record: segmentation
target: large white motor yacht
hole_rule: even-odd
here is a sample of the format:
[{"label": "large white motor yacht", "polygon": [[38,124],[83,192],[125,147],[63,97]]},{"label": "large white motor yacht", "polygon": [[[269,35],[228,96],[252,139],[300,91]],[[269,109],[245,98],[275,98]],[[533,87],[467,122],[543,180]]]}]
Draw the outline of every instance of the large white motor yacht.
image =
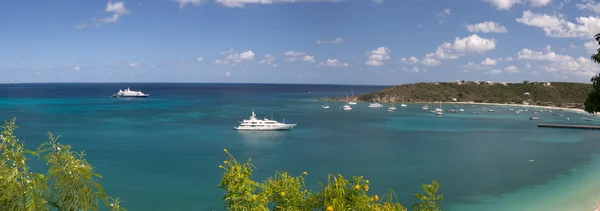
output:
[{"label": "large white motor yacht", "polygon": [[148,97],[149,95],[150,94],[145,94],[140,91],[133,91],[128,88],[125,90],[119,90],[119,92],[118,93],[113,95],[112,97]]},{"label": "large white motor yacht", "polygon": [[238,130],[259,131],[268,131],[285,130],[289,130],[296,126],[298,124],[290,124],[280,123],[274,120],[270,120],[266,118],[262,119],[257,119],[255,114],[256,113],[252,112],[252,116],[248,119],[241,121],[239,126],[238,127],[234,127],[234,129]]}]

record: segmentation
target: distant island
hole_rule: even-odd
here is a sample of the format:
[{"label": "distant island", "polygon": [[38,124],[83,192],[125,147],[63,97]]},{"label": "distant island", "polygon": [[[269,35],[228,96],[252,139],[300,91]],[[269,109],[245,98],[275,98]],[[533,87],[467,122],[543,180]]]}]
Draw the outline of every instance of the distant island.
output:
[{"label": "distant island", "polygon": [[[564,82],[533,82],[525,81],[522,83],[509,83],[486,81],[456,81],[454,82],[444,82],[420,83],[400,85],[394,86],[375,92],[352,97],[348,100],[385,103],[398,102],[414,103],[447,102],[497,103],[550,106],[580,108],[592,89],[592,84]],[[345,101],[347,96],[342,96],[335,98],[327,98],[328,100],[337,101]]]}]

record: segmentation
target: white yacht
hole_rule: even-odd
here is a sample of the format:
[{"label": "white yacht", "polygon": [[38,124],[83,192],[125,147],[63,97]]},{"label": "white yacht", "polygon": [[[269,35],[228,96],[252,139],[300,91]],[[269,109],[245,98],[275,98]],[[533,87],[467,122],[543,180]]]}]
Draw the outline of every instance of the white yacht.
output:
[{"label": "white yacht", "polygon": [[[352,101],[351,101],[349,101],[348,104],[351,105],[355,105],[358,103],[353,100]],[[353,90],[354,89],[351,89],[352,97],[354,100]]]},{"label": "white yacht", "polygon": [[326,98],[326,104],[321,106],[322,108],[327,109],[329,108],[328,103],[327,105],[328,100]]},{"label": "white yacht", "polygon": [[392,106],[388,107],[388,111],[389,110],[391,111],[396,110],[395,102],[393,102]]},{"label": "white yacht", "polygon": [[234,127],[234,129],[238,130],[255,131],[270,131],[285,130],[289,130],[296,126],[296,124],[290,124],[280,123],[274,120],[270,120],[266,118],[262,119],[257,119],[255,114],[253,110],[251,117],[240,122],[240,124],[238,127]]},{"label": "white yacht", "polygon": [[346,104],[342,106],[342,110],[347,111],[352,110],[352,107],[348,104],[350,104],[348,101],[348,97],[347,95],[347,99],[346,103],[347,102]]},{"label": "white yacht", "polygon": [[440,106],[434,110],[436,111],[434,112],[443,112],[441,100],[440,102]]},{"label": "white yacht", "polygon": [[407,107],[407,106],[404,102],[404,98],[403,96],[402,101],[401,107]]},{"label": "white yacht", "polygon": [[374,102],[369,104],[369,108],[377,108],[384,107],[382,105],[377,102]]},{"label": "white yacht", "polygon": [[461,108],[459,110],[460,112],[464,112],[463,104],[461,104]]},{"label": "white yacht", "polygon": [[130,90],[130,88],[125,89],[127,90],[119,90],[119,92],[118,93],[113,95],[112,97],[148,97],[149,95],[150,94],[145,94],[140,91],[134,91]]}]

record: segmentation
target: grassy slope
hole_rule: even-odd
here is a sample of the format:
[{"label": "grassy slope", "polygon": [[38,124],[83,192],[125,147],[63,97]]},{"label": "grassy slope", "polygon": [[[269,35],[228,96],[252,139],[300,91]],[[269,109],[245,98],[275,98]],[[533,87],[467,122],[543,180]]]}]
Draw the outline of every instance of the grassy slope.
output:
[{"label": "grassy slope", "polygon": [[440,83],[437,85],[434,83],[419,83],[394,86],[383,90],[358,96],[358,99],[362,101],[372,101],[389,102],[395,98],[396,101],[402,101],[402,96],[408,102],[418,102],[449,101],[453,98],[457,98],[460,101],[470,101],[495,103],[514,102],[520,103],[526,98],[523,94],[528,91],[531,94],[529,98],[534,102],[552,102],[556,104],[565,103],[583,103],[592,89],[592,84],[557,82],[552,82],[550,86],[544,86],[541,84],[530,84],[526,85],[522,83],[508,84],[508,86],[499,85],[475,84],[465,84],[459,85],[455,83]]}]

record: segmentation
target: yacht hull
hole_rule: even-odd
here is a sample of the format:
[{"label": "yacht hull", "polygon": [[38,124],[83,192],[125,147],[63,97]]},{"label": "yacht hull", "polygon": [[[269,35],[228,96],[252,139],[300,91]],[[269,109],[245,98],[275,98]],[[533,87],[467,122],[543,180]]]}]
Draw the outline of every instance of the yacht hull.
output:
[{"label": "yacht hull", "polygon": [[238,127],[234,127],[235,130],[244,131],[275,131],[290,130],[298,124],[285,124],[275,127],[266,128],[260,127],[250,127],[244,126]]}]

